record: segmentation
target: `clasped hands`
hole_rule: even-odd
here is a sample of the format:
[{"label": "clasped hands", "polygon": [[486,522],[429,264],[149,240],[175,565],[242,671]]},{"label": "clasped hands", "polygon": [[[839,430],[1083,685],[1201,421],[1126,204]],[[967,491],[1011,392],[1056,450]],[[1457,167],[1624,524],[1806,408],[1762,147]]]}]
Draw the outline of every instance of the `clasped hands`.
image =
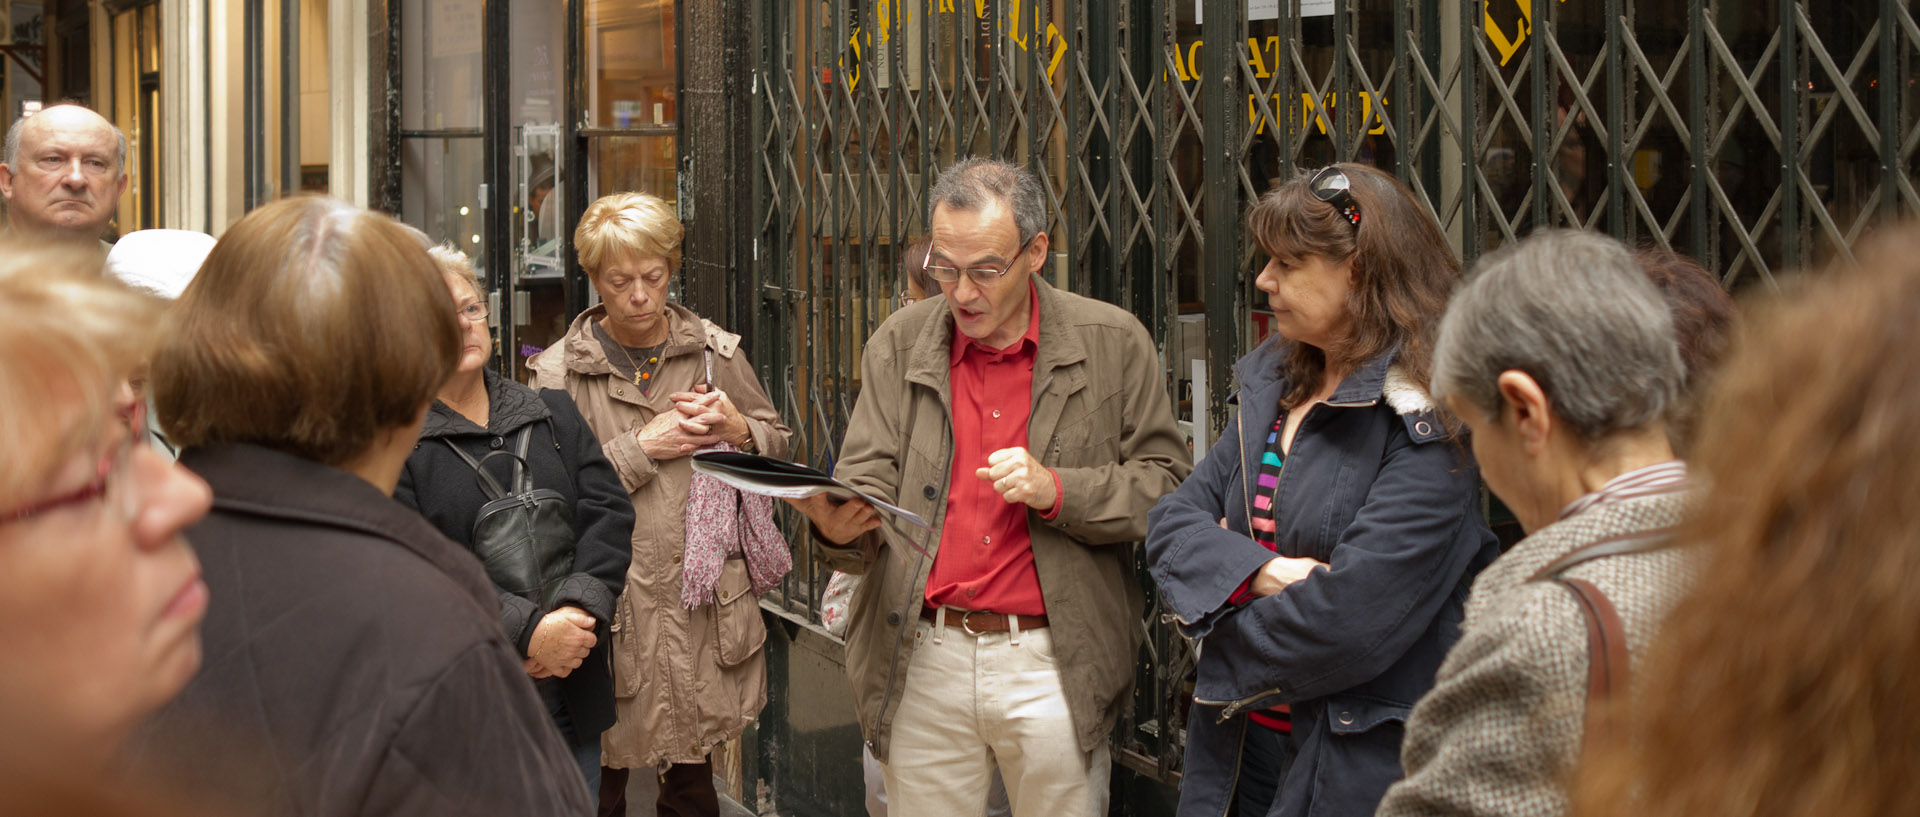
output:
[{"label": "clasped hands", "polygon": [[596,619],[578,607],[564,606],[546,614],[536,625],[528,646],[528,656],[523,662],[524,670],[533,678],[565,677],[581,665],[597,642],[595,631]]},{"label": "clasped hands", "polygon": [[[1051,472],[1024,447],[1011,447],[989,454],[986,467],[976,468],[975,477],[990,482],[1003,501],[1011,504],[1022,503],[1044,512],[1051,510],[1059,503],[1059,492]],[[786,499],[788,503],[803,512],[823,537],[832,542],[844,545],[879,526],[880,521],[876,511],[864,501],[834,499],[823,494],[801,499]]]},{"label": "clasped hands", "polygon": [[[1276,556],[1265,563],[1253,576],[1248,586],[1248,592],[1254,597],[1277,595],[1294,583],[1304,580],[1318,567],[1330,567],[1327,563],[1309,558]],[[1221,528],[1228,529],[1227,521],[1223,517],[1218,523]]]},{"label": "clasped hands", "polygon": [[648,456],[657,461],[674,459],[688,455],[699,449],[724,441],[740,446],[750,437],[751,431],[744,418],[724,391],[710,390],[704,383],[689,392],[676,392],[668,396],[674,403],[672,410],[660,413],[636,431],[641,448]]}]

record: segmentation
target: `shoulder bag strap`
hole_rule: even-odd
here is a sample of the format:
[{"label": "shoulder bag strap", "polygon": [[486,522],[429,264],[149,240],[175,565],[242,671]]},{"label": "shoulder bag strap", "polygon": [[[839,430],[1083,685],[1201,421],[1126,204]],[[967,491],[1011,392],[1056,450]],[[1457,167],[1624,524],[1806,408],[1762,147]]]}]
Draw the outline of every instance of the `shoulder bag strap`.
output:
[{"label": "shoulder bag strap", "polygon": [[1575,595],[1586,623],[1589,671],[1583,742],[1583,748],[1594,746],[1619,724],[1610,711],[1609,702],[1615,695],[1626,695],[1630,680],[1630,661],[1624,625],[1614,605],[1599,588],[1587,580],[1563,577],[1562,573],[1574,567],[1606,557],[1652,551],[1669,545],[1671,528],[1659,528],[1602,539],[1565,555],[1537,571],[1528,581],[1550,581],[1565,587]]},{"label": "shoulder bag strap", "polygon": [[1531,576],[1528,581],[1553,579],[1576,566],[1606,557],[1653,551],[1670,546],[1673,527],[1642,530],[1601,539],[1566,554],[1543,567]]},{"label": "shoulder bag strap", "polygon": [[1593,747],[1618,725],[1610,710],[1609,703],[1614,696],[1626,694],[1630,678],[1629,656],[1623,622],[1611,601],[1590,581],[1555,576],[1552,581],[1571,590],[1580,603],[1588,634],[1589,672],[1583,743],[1585,747]]},{"label": "shoulder bag strap", "polygon": [[516,440],[515,451],[514,474],[513,481],[518,492],[522,494],[529,493],[534,489],[532,478],[527,463],[527,457],[530,447],[531,431],[534,424],[530,423],[521,427]]},{"label": "shoulder bag strap", "polygon": [[479,485],[483,493],[491,500],[496,500],[509,495],[490,474],[484,471],[480,462],[472,457],[448,439],[443,437],[439,439],[457,454],[456,455],[474,470]]}]

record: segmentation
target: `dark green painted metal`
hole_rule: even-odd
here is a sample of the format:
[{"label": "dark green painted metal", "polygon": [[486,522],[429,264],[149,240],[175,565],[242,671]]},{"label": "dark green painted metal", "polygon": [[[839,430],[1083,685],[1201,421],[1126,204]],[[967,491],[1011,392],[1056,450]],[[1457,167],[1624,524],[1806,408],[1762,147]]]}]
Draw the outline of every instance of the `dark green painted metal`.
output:
[{"label": "dark green painted metal", "polygon": [[[1899,200],[1899,127],[1900,121],[1898,56],[1899,52],[1899,16],[1902,11],[1899,0],[1881,0],[1879,18],[1880,35],[1879,42],[1878,102],[1879,106],[1879,158],[1881,166],[1881,214],[1889,222],[1897,216]],[[1906,3],[1907,13],[1911,14],[1912,4],[1911,0]]]},{"label": "dark green painted metal", "polygon": [[1237,68],[1232,61],[1238,50],[1235,45],[1244,39],[1244,0],[1203,0],[1202,38],[1205,43],[1200,80],[1203,133],[1203,169],[1208,182],[1203,191],[1205,233],[1202,242],[1202,289],[1206,294],[1208,366],[1208,398],[1213,428],[1221,428],[1228,417],[1227,398],[1231,392],[1231,367],[1241,350],[1241,319],[1236,308],[1242,287],[1239,272],[1239,186],[1236,182],[1243,159],[1238,150],[1239,118],[1241,110]]},{"label": "dark green painted metal", "polygon": [[[1552,160],[1555,150],[1554,138],[1561,135],[1548,124],[1553,121],[1556,101],[1549,96],[1557,76],[1549,69],[1548,50],[1543,36],[1552,34],[1552,23],[1542,26],[1539,20],[1550,19],[1555,10],[1555,3],[1543,3],[1534,7],[1534,17],[1526,44],[1530,63],[1532,151],[1534,169],[1531,223],[1538,229],[1555,224],[1554,190],[1557,185]],[[1506,78],[1496,77],[1494,81],[1504,83]]]},{"label": "dark green painted metal", "polygon": [[1782,196],[1781,219],[1782,241],[1784,249],[1783,262],[1795,267],[1802,263],[1801,211],[1798,158],[1800,153],[1801,124],[1800,60],[1799,31],[1795,22],[1796,0],[1777,0],[1781,43],[1778,58],[1779,91],[1777,116],[1781,134],[1780,171]]},{"label": "dark green painted metal", "polygon": [[1629,221],[1626,200],[1626,188],[1635,183],[1631,161],[1624,148],[1627,125],[1625,98],[1626,89],[1623,65],[1625,58],[1623,42],[1625,34],[1623,17],[1625,13],[1622,0],[1606,0],[1607,49],[1603,57],[1607,61],[1605,68],[1608,154],[1607,163],[1607,231],[1613,235],[1627,235]]},{"label": "dark green painted metal", "polygon": [[[1475,68],[1472,50],[1477,47],[1475,22],[1489,0],[1472,0],[1463,11],[1459,27],[1461,38],[1458,48],[1459,57],[1455,69],[1458,73],[1460,144],[1461,157],[1460,170],[1460,216],[1462,223],[1459,251],[1463,264],[1471,264],[1479,255],[1479,242],[1476,207],[1479,148],[1476,133],[1479,105],[1475,80],[1478,72]],[[1533,147],[1537,151],[1540,147],[1537,142]],[[1437,103],[1445,106],[1445,99]]]},{"label": "dark green painted metal", "polygon": [[1412,111],[1415,107],[1412,74],[1406,40],[1412,33],[1410,0],[1393,3],[1393,62],[1395,70],[1390,80],[1391,98],[1399,100],[1400,104],[1392,108],[1393,134],[1402,143],[1396,151],[1395,175],[1404,181],[1411,178],[1413,171],[1413,151],[1408,149],[1407,140],[1411,139]]},{"label": "dark green painted metal", "polygon": [[1709,78],[1707,67],[1706,2],[1695,0],[1689,4],[1688,17],[1689,67],[1688,100],[1689,153],[1692,188],[1689,204],[1692,226],[1689,253],[1709,269],[1720,268],[1710,253],[1715,244],[1709,240],[1714,231],[1708,217],[1710,196],[1707,189],[1711,181],[1713,160],[1707,150],[1707,113]]}]

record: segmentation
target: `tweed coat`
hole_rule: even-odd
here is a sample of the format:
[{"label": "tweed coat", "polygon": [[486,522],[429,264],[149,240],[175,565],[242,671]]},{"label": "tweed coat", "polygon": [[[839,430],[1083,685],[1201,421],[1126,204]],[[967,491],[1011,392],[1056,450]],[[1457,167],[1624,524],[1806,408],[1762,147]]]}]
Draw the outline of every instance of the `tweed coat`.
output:
[{"label": "tweed coat", "polygon": [[[1461,638],[1442,665],[1434,689],[1417,703],[1408,723],[1402,758],[1407,774],[1383,799],[1378,816],[1465,815],[1546,817],[1568,813],[1569,804],[1564,785],[1582,744],[1588,673],[1587,625],[1578,601],[1568,589],[1555,583],[1527,581],[1539,570],[1568,553],[1604,539],[1670,527],[1681,521],[1689,506],[1689,494],[1677,491],[1601,505],[1548,526],[1519,542],[1478,577],[1467,605]],[[1679,547],[1607,557],[1577,565],[1562,575],[1592,581],[1616,607],[1625,627],[1632,670],[1629,693],[1640,685],[1639,666],[1661,620],[1682,595],[1696,569],[1695,554]]]}]

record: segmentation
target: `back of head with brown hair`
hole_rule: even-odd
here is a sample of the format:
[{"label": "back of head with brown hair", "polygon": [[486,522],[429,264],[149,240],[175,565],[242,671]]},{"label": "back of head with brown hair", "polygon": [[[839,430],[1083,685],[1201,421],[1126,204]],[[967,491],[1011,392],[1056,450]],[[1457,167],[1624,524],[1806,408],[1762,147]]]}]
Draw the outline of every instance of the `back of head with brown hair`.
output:
[{"label": "back of head with brown hair", "polygon": [[228,442],[256,444],[329,465],[341,466],[369,449],[378,434],[413,423],[456,365],[460,338],[451,299],[439,269],[418,240],[387,216],[322,197],[297,197],[263,205],[228,229],[171,313],[150,373],[156,409],[169,435],[183,447]]},{"label": "back of head with brown hair", "polygon": [[1642,248],[1635,253],[1635,259],[1665,299],[1673,319],[1675,338],[1687,373],[1682,397],[1669,419],[1669,430],[1677,452],[1683,455],[1689,450],[1700,402],[1729,349],[1739,317],[1733,299],[1712,275],[1691,258],[1673,251],[1655,248]]},{"label": "back of head with brown hair", "polygon": [[5,451],[7,466],[0,469],[0,507],[13,507],[25,493],[39,488],[57,464],[89,444],[112,407],[119,384],[150,350],[161,302],[102,274],[102,260],[96,249],[53,246],[33,247],[0,240],[0,350],[0,451]]},{"label": "back of head with brown hair", "polygon": [[1888,233],[1861,254],[1862,268],[1811,279],[1754,312],[1709,398],[1694,463],[1711,490],[1681,539],[1704,544],[1707,560],[1694,593],[1675,609],[1644,668],[1644,697],[1631,707],[1628,734],[1595,750],[1576,788],[1577,814],[1676,817],[1711,814],[1860,817],[1912,812],[1912,771],[1920,766],[1920,625],[1920,504],[1913,500],[1920,477],[1920,313],[1920,223]]},{"label": "back of head with brown hair", "polygon": [[1307,188],[1313,173],[1304,172],[1263,195],[1246,217],[1253,242],[1267,255],[1291,263],[1316,255],[1334,263],[1353,260],[1353,280],[1348,302],[1353,328],[1351,336],[1324,351],[1297,344],[1282,367],[1291,387],[1281,403],[1294,408],[1311,398],[1330,357],[1350,367],[1398,346],[1397,362],[1424,389],[1430,378],[1433,334],[1451,293],[1461,277],[1459,264],[1431,214],[1398,179],[1365,165],[1346,163],[1337,165],[1347,176],[1362,219],[1357,230],[1330,204],[1317,200]]},{"label": "back of head with brown hair", "polygon": [[923,297],[931,297],[942,292],[939,285],[925,269],[931,245],[931,236],[922,236],[913,241],[903,250],[899,260],[901,272],[900,287],[904,290],[910,285],[920,288]]}]

